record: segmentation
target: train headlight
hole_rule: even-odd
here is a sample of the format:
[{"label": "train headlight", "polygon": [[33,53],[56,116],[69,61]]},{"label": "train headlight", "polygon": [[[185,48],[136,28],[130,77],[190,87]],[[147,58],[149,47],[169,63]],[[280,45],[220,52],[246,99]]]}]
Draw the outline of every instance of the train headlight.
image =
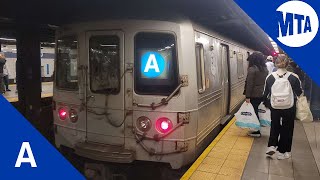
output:
[{"label": "train headlight", "polygon": [[65,120],[67,117],[67,113],[66,109],[62,108],[61,107],[58,111],[59,118],[62,120]]},{"label": "train headlight", "polygon": [[152,123],[150,119],[144,116],[142,116],[138,118],[136,122],[136,126],[140,131],[145,132],[149,131],[151,129]]},{"label": "train headlight", "polygon": [[76,123],[78,120],[78,115],[76,110],[72,109],[69,111],[69,117],[72,123]]},{"label": "train headlight", "polygon": [[165,117],[163,117],[159,118],[156,122],[156,128],[158,132],[162,133],[166,133],[170,131],[173,127],[173,124],[171,120]]}]

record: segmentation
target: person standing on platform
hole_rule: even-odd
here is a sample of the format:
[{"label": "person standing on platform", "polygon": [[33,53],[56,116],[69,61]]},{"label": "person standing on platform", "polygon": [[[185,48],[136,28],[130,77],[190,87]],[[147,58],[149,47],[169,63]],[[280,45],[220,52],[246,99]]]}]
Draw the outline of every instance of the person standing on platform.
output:
[{"label": "person standing on platform", "polygon": [[272,156],[278,149],[279,153],[277,159],[281,160],[283,159],[287,159],[291,157],[291,151],[293,135],[294,126],[294,122],[296,114],[296,104],[297,96],[300,96],[302,93],[301,83],[299,79],[298,75],[288,71],[286,68],[288,67],[289,61],[285,55],[280,55],[276,60],[275,64],[278,69],[267,77],[265,85],[264,96],[264,104],[271,109],[271,124],[270,135],[268,143],[268,149],[266,153],[267,155]]},{"label": "person standing on platform", "polygon": [[[249,56],[247,60],[249,63],[248,71],[245,86],[244,94],[246,97],[246,101],[247,103],[251,103],[254,108],[255,112],[258,118],[258,107],[261,103],[263,100],[263,93],[265,80],[268,74],[268,70],[265,63],[265,58],[263,54],[259,52],[254,52]],[[254,137],[260,137],[261,135],[260,131],[254,131],[256,132],[251,132],[247,135]]]},{"label": "person standing on platform", "polygon": [[5,87],[5,91],[11,91],[9,88],[9,70],[7,69],[7,65],[5,64],[3,68],[3,77],[4,75],[3,79]]},{"label": "person standing on platform", "polygon": [[272,56],[268,56],[267,59],[266,65],[270,75],[272,73],[274,68],[275,68],[273,61],[273,57]]},{"label": "person standing on platform", "polygon": [[3,74],[3,68],[6,62],[6,60],[3,52],[0,52],[0,94],[3,94],[5,92],[3,78],[4,77]]}]

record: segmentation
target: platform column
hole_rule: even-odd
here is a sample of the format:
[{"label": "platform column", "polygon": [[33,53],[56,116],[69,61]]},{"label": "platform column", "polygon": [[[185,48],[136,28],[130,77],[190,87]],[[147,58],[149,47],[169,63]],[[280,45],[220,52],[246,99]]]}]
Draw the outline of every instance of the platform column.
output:
[{"label": "platform column", "polygon": [[40,123],[41,99],[41,69],[40,30],[37,26],[33,26],[24,24],[19,26],[17,33],[17,52],[16,73],[18,94],[19,104],[19,110],[30,122],[36,126]]}]

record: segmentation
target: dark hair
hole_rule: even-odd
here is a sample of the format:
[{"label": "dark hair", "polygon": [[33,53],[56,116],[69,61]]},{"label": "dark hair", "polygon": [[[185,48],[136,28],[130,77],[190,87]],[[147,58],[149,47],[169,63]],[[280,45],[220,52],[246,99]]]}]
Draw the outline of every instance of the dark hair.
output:
[{"label": "dark hair", "polygon": [[263,71],[264,67],[266,67],[264,55],[260,52],[254,52],[248,57],[247,61],[249,62],[249,67],[257,66],[259,70],[259,71]]}]

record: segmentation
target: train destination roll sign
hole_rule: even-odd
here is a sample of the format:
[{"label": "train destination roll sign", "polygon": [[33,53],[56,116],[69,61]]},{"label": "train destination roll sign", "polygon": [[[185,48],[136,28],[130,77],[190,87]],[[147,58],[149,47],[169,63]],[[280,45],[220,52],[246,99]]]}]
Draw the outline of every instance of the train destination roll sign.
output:
[{"label": "train destination roll sign", "polygon": [[166,69],[167,63],[165,59],[160,53],[150,51],[152,52],[147,52],[142,55],[141,60],[141,73],[143,78],[150,78],[165,79],[166,77]]}]

